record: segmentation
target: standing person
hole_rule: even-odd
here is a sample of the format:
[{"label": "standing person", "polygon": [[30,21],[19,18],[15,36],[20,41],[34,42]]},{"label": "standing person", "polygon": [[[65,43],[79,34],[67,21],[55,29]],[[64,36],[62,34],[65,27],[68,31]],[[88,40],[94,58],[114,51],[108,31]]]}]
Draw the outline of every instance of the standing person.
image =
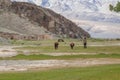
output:
[{"label": "standing person", "polygon": [[75,45],[73,42],[71,43],[70,44],[71,49],[73,49]]},{"label": "standing person", "polygon": [[57,42],[55,42],[54,45],[55,50],[59,49],[58,48],[59,43]]},{"label": "standing person", "polygon": [[86,36],[84,36],[83,41],[84,48],[87,48],[87,40]]}]

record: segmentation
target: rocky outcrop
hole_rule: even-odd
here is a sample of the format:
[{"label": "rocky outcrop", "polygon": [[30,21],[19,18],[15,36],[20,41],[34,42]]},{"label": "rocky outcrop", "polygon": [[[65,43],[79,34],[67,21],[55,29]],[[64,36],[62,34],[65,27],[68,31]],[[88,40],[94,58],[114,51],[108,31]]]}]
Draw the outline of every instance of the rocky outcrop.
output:
[{"label": "rocky outcrop", "polygon": [[[88,37],[90,37],[90,35],[85,31],[76,25],[76,24],[69,20],[59,14],[57,14],[54,12],[48,9],[40,7],[41,6],[37,6],[33,4],[21,2],[12,2],[11,4],[10,0],[1,0],[0,2],[1,8],[5,8],[9,9],[9,11],[12,15],[12,13],[17,15],[22,19],[29,21],[32,25],[36,24],[40,27],[43,27],[44,28],[49,32],[55,35],[57,35],[63,37],[79,38],[85,35]],[[38,30],[37,31],[33,33],[33,35],[35,34],[39,35],[39,34]],[[28,31],[26,30],[25,31],[25,32],[17,30],[16,32],[18,31],[20,34],[21,32],[24,33]],[[22,23],[20,26],[16,26],[19,27],[21,30],[21,28],[23,25]],[[29,31],[32,31],[33,28],[31,28],[29,26]],[[12,23],[16,23],[11,21],[10,25]],[[2,5],[3,3],[7,6]],[[38,26],[36,29],[39,29]],[[17,29],[13,29],[14,31]],[[25,30],[26,29],[25,27],[24,25]],[[35,30],[35,26],[34,28]]]},{"label": "rocky outcrop", "polygon": [[90,36],[90,35],[82,29],[80,28],[71,21],[60,15],[55,13],[52,11],[48,9],[43,8],[39,6],[33,5],[35,4],[23,3],[17,2],[13,2],[11,6],[11,8],[14,12],[22,17],[26,17],[32,22],[37,22],[40,26],[44,26],[47,30],[55,34],[59,35],[66,36],[74,38],[82,37],[80,36],[87,35],[89,38]]},{"label": "rocky outcrop", "polygon": [[46,35],[48,34],[44,35],[46,34],[42,35],[22,35],[14,33],[2,32],[0,32],[0,37],[4,38],[8,40],[39,40],[48,39],[52,39],[52,36],[50,35]]},{"label": "rocky outcrop", "polygon": [[7,8],[5,9],[9,8],[12,3],[10,0],[0,0],[0,8],[5,8],[3,9]]}]

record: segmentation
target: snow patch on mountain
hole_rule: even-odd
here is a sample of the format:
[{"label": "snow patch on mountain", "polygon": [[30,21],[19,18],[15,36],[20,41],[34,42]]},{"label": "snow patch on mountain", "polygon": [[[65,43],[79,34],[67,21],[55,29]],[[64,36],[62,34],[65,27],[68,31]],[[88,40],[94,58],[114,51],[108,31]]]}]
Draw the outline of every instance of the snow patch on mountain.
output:
[{"label": "snow patch on mountain", "polygon": [[36,4],[40,6],[41,6],[52,9],[53,10],[56,12],[61,14],[70,19],[76,19],[80,20],[78,19],[83,20],[81,19],[85,20],[102,21],[111,22],[120,23],[120,14],[113,12],[112,13],[109,9],[109,4],[115,5],[118,1],[120,1],[120,0],[12,0],[13,1],[28,2]]}]

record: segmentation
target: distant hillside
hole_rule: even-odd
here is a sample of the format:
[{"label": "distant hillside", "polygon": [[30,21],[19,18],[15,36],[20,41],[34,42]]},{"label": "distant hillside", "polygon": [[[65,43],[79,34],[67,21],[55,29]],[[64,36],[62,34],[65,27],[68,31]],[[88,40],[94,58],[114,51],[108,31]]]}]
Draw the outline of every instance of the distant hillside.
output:
[{"label": "distant hillside", "polygon": [[21,2],[12,2],[9,0],[1,0],[0,3],[0,32],[6,32],[19,34],[32,35],[36,35],[47,34],[60,36],[76,38],[82,37],[83,35],[87,35],[87,37],[90,37],[90,35],[85,31],[77,26],[76,24],[60,15],[61,14],[56,14],[56,13],[48,9],[37,6],[33,4]]}]

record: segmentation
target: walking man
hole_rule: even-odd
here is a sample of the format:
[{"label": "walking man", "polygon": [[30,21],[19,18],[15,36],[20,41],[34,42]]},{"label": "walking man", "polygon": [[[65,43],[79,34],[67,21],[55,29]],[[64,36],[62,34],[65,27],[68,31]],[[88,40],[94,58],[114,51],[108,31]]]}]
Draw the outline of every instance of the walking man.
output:
[{"label": "walking man", "polygon": [[55,50],[59,49],[58,48],[59,43],[57,42],[55,42],[54,45]]},{"label": "walking man", "polygon": [[87,48],[87,40],[86,36],[84,36],[83,41],[84,48]]}]

